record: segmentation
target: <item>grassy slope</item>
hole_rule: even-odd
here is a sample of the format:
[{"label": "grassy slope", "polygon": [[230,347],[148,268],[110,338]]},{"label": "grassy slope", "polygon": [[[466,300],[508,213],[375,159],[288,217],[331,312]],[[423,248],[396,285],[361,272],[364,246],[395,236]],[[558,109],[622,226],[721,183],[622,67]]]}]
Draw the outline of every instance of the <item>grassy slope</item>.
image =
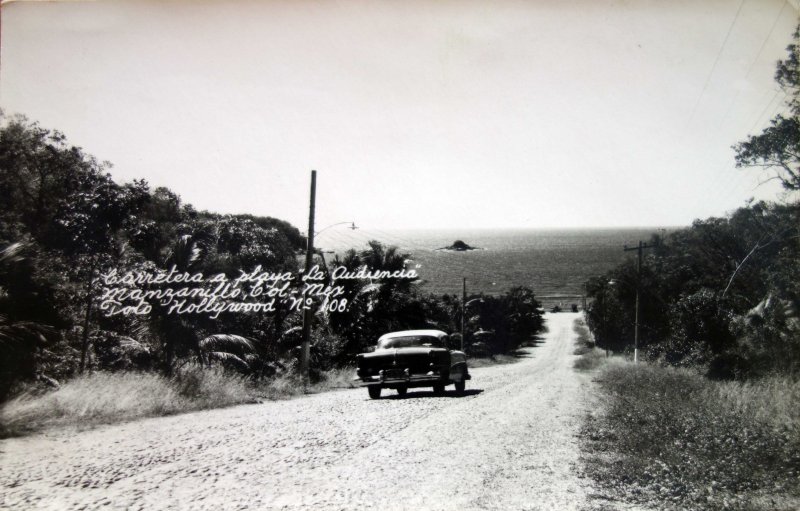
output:
[{"label": "grassy slope", "polygon": [[[610,362],[601,361],[597,377],[603,396],[603,411],[589,417],[583,431],[586,471],[599,485],[619,499],[664,509],[799,509],[800,503],[800,383],[786,378],[774,378],[746,383],[712,381],[694,372],[641,364],[635,365],[612,357]],[[595,359],[585,365],[596,366],[597,353],[588,350],[586,356]]]}]

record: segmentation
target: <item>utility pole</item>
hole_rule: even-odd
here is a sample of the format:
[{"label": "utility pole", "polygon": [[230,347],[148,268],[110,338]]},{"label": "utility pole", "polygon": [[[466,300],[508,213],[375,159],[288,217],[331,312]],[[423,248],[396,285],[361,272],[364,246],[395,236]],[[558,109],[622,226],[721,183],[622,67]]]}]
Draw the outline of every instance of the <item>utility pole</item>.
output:
[{"label": "utility pole", "polygon": [[[312,316],[312,311],[306,302],[307,294],[304,290],[303,297],[303,315],[302,338],[301,371],[304,383],[308,383],[309,371],[310,347],[310,335]],[[316,171],[312,169],[311,176],[309,219],[307,237],[307,247],[305,265],[305,275],[308,275],[313,262],[314,240],[315,198],[316,186]]]},{"label": "utility pole", "polygon": [[465,328],[466,304],[466,279],[464,276],[462,279],[462,306],[461,329],[461,351],[464,352]]},{"label": "utility pole", "polygon": [[602,289],[601,302],[601,310],[602,330],[601,328],[602,336],[602,340],[605,348],[606,358],[610,356],[608,341],[607,328],[607,323],[606,316],[607,306],[608,292],[607,285],[604,284]]},{"label": "utility pole", "polygon": [[643,249],[652,248],[656,246],[655,244],[650,244],[644,243],[640,240],[637,247],[632,247],[624,246],[624,252],[637,250],[637,267],[635,309],[635,327],[634,350],[634,363],[638,363],[639,322],[640,310],[640,292],[641,270],[643,255]]}]

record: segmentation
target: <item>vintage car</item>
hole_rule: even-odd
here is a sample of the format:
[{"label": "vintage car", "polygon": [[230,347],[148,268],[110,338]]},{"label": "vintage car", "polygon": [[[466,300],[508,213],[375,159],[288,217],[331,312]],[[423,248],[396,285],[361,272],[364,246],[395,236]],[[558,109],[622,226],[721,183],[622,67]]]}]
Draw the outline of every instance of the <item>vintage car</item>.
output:
[{"label": "vintage car", "polygon": [[374,352],[359,354],[357,358],[357,375],[355,380],[367,388],[370,398],[377,399],[384,388],[395,389],[399,395],[404,396],[409,388],[422,387],[432,387],[434,392],[438,394],[442,393],[447,385],[454,384],[456,391],[460,393],[465,390],[466,380],[470,379],[464,352],[447,349],[448,335],[444,332],[437,330],[410,330],[384,334],[379,338]]}]

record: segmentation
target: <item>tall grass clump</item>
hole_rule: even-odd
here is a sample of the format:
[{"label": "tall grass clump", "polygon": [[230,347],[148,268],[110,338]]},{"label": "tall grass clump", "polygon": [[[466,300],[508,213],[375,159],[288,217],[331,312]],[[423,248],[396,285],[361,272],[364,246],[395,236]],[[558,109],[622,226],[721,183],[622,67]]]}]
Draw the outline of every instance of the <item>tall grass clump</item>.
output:
[{"label": "tall grass clump", "polygon": [[357,388],[358,386],[353,379],[357,370],[353,367],[344,366],[346,367],[334,368],[322,373],[320,380],[313,385],[308,391],[315,393],[333,390]]},{"label": "tall grass clump", "polygon": [[573,330],[577,335],[576,342],[577,346],[573,354],[581,356],[574,362],[573,367],[580,371],[590,371],[599,367],[604,363],[606,358],[603,350],[597,348],[593,337],[583,317],[578,317],[573,324]]},{"label": "tall grass clump", "polygon": [[78,377],[66,383],[56,390],[43,394],[24,392],[5,403],[0,411],[0,437],[16,436],[55,426],[70,426],[81,427],[120,422],[146,417],[161,416],[203,409],[216,408],[255,401],[254,392],[245,380],[218,369],[191,368],[181,371],[170,379],[156,374],[136,372],[118,373],[99,372]]},{"label": "tall grass clump", "polygon": [[605,394],[604,412],[589,418],[584,428],[587,471],[598,483],[620,498],[663,509],[798,509],[800,499],[800,383],[784,376],[743,383],[712,381],[690,370],[618,363],[605,366],[598,379]]},{"label": "tall grass clump", "polygon": [[574,353],[576,355],[581,355],[591,350],[595,347],[595,341],[583,317],[577,317],[573,323],[573,332],[577,335],[576,340],[577,347]]},{"label": "tall grass clump", "polygon": [[306,394],[313,394],[336,390],[358,388],[353,380],[355,373],[355,368],[347,367],[342,367],[320,372],[317,381],[305,385],[301,376],[293,372],[285,372],[273,378],[266,384],[257,387],[257,395],[261,398],[269,400],[278,400],[294,398]]}]

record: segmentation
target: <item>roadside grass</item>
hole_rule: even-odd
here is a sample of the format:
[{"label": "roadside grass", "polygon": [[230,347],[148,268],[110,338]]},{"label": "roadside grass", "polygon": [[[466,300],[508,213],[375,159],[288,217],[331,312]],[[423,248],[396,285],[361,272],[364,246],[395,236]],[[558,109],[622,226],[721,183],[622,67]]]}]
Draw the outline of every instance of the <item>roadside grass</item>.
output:
[{"label": "roadside grass", "polygon": [[583,317],[578,317],[573,324],[573,330],[577,335],[576,342],[577,346],[573,354],[581,356],[576,359],[573,366],[576,370],[583,371],[591,371],[597,369],[607,361],[606,355],[604,351],[596,347],[593,337],[585,323]]},{"label": "roadside grass", "polygon": [[595,348],[595,344],[594,339],[587,326],[583,317],[577,317],[573,323],[573,330],[577,336],[576,342],[578,346],[574,352],[575,355],[582,355],[590,351]]},{"label": "roadside grass", "polygon": [[516,363],[520,361],[522,357],[517,355],[498,354],[496,355],[485,357],[470,357],[467,362],[469,369]]},{"label": "roadside grass", "polygon": [[310,386],[308,392],[315,393],[344,389],[358,388],[358,385],[353,381],[356,371],[355,367],[344,367],[342,368],[334,368],[324,373],[318,382]]},{"label": "roadside grass", "polygon": [[300,378],[288,373],[264,383],[258,384],[216,368],[191,368],[180,371],[173,379],[152,373],[115,373],[99,372],[78,377],[67,382],[57,389],[44,393],[25,391],[3,404],[0,410],[0,438],[25,435],[56,427],[74,427],[83,429],[103,424],[111,424],[149,417],[155,417],[271,400],[287,399],[305,394],[354,387],[351,381],[354,371],[349,368],[336,369],[323,374],[320,381],[305,388]]},{"label": "roadside grass", "polygon": [[608,361],[607,357],[604,351],[598,348],[594,348],[589,351],[585,351],[580,358],[576,359],[573,366],[576,370],[583,371],[592,371],[600,367]]},{"label": "roadside grass", "polygon": [[800,504],[800,383],[781,376],[743,383],[713,381],[689,370],[659,367],[644,364],[634,365],[615,358],[599,371],[598,380],[604,395],[602,411],[589,417],[583,428],[586,473],[618,499],[663,509],[708,509],[712,510],[799,509]]},{"label": "roadside grass", "polygon": [[184,370],[177,376],[170,379],[151,373],[110,373],[100,372],[78,377],[65,383],[58,389],[42,394],[25,392],[6,402],[0,410],[0,437],[18,436],[57,426],[91,427],[99,424],[116,423],[146,417],[161,416],[204,409],[215,408],[258,401],[253,389],[244,379],[225,374],[222,370]]}]

